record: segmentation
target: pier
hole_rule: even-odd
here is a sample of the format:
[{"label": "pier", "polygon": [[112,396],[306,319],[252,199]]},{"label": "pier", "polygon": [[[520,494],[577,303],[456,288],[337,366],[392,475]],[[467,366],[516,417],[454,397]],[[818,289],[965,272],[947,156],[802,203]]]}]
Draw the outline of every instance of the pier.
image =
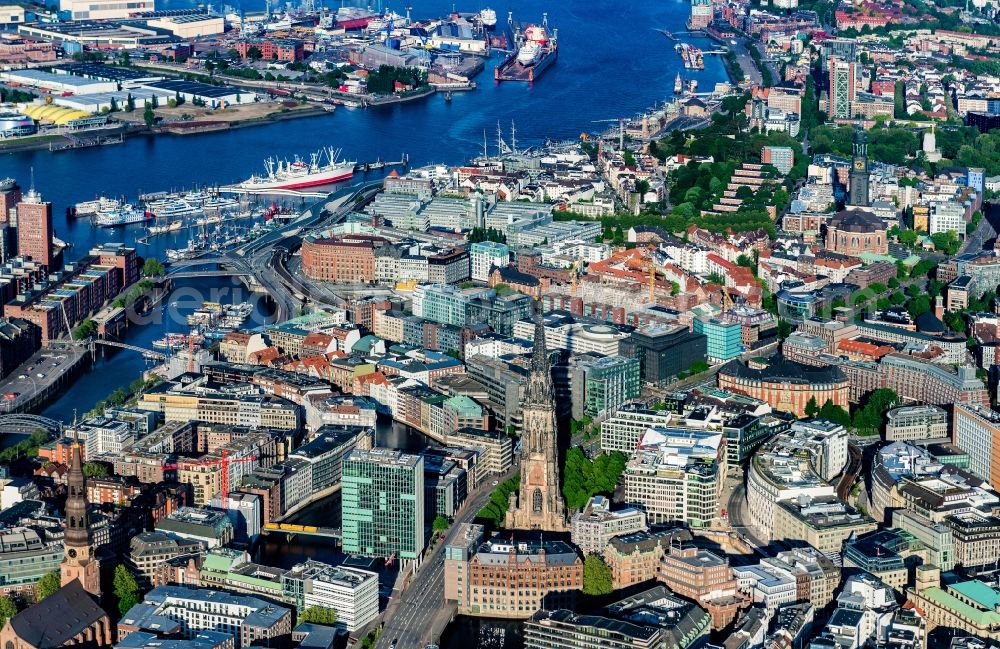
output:
[{"label": "pier", "polygon": [[124,134],[120,133],[115,137],[101,137],[85,139],[77,137],[69,133],[61,134],[68,142],[60,144],[50,142],[48,151],[53,152],[107,145],[116,144],[120,144],[124,142]]}]

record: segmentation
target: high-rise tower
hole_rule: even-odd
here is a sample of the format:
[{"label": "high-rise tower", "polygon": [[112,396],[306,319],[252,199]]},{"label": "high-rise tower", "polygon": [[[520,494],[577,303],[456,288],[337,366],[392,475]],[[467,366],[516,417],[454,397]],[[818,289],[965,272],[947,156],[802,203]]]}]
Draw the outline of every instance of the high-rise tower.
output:
[{"label": "high-rise tower", "polygon": [[536,315],[533,351],[528,382],[522,407],[522,432],[520,466],[520,495],[512,495],[504,526],[513,529],[533,529],[549,531],[563,531],[567,530],[565,506],[562,496],[559,476],[556,411],[549,358],[545,342],[545,329],[540,308]]},{"label": "high-rise tower", "polygon": [[853,106],[856,96],[856,85],[857,63],[837,58],[829,58],[828,116],[832,119],[853,119]]},{"label": "high-rise tower", "polygon": [[28,257],[45,266],[48,271],[58,271],[56,260],[53,253],[53,232],[52,203],[43,201],[41,194],[32,187],[16,206],[18,255]]},{"label": "high-rise tower", "polygon": [[78,436],[75,436],[71,449],[70,466],[67,476],[68,495],[66,505],[66,522],[64,542],[65,555],[60,568],[62,586],[79,579],[84,589],[96,597],[101,597],[99,562],[94,558],[89,525],[88,506],[86,491],[86,480],[83,470],[82,452]]}]

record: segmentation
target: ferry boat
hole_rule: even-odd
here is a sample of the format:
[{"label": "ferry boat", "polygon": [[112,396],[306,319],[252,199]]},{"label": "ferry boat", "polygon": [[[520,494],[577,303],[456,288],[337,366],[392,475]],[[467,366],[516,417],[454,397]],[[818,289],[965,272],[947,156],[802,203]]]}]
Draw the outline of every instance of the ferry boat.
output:
[{"label": "ferry boat", "polygon": [[686,69],[700,70],[704,69],[703,53],[700,49],[692,45],[685,43],[678,43],[674,48],[680,55]]},{"label": "ferry boat", "polygon": [[228,306],[224,309],[221,325],[225,327],[235,328],[241,326],[253,312],[253,304],[246,302],[241,303]]},{"label": "ferry boat", "polygon": [[116,199],[112,199],[105,197],[100,197],[94,200],[78,202],[74,207],[74,214],[79,217],[90,216],[94,215],[100,212],[112,211],[120,208],[122,202]]},{"label": "ferry boat", "polygon": [[341,150],[328,147],[310,155],[308,163],[297,156],[291,161],[268,158],[264,164],[267,172],[264,176],[255,175],[237,185],[238,189],[257,191],[298,189],[331,184],[350,179],[353,175],[356,162],[339,160]]},{"label": "ferry boat", "polygon": [[210,196],[201,203],[202,211],[209,212],[235,211],[240,209],[240,204],[238,200],[219,196]]},{"label": "ferry boat", "polygon": [[187,336],[183,334],[169,333],[162,338],[152,341],[152,347],[159,349],[164,349],[177,350],[181,349],[188,344]]},{"label": "ferry boat", "polygon": [[202,209],[179,197],[178,199],[168,199],[147,203],[146,207],[148,212],[152,215],[159,217],[176,219],[201,213]]},{"label": "ferry boat", "polygon": [[253,311],[253,305],[247,302],[231,305],[225,305],[215,302],[204,302],[201,308],[195,310],[187,318],[188,324],[192,326],[201,326],[205,325],[221,328],[234,329],[243,324]]},{"label": "ferry boat", "polygon": [[674,94],[679,94],[683,92],[684,87],[681,75],[678,73],[675,79],[674,88]]},{"label": "ferry boat", "polygon": [[94,216],[94,221],[96,225],[103,227],[113,227],[126,225],[143,222],[150,219],[151,215],[129,203],[123,203],[118,208],[100,212]]}]

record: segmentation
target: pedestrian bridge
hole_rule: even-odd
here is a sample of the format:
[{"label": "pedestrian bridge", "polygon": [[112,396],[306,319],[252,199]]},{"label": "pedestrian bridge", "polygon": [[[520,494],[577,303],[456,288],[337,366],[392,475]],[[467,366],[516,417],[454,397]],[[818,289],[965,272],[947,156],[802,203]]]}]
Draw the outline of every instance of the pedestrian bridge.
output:
[{"label": "pedestrian bridge", "polygon": [[38,430],[43,430],[52,437],[56,437],[62,433],[62,422],[38,415],[26,414],[10,414],[8,415],[0,415],[0,434],[31,434]]},{"label": "pedestrian bridge", "polygon": [[[206,256],[174,261],[170,262],[166,277],[171,278],[217,276],[252,275],[252,268],[247,260],[236,256],[225,254],[227,255]],[[204,268],[207,266],[216,266],[220,268]]]}]

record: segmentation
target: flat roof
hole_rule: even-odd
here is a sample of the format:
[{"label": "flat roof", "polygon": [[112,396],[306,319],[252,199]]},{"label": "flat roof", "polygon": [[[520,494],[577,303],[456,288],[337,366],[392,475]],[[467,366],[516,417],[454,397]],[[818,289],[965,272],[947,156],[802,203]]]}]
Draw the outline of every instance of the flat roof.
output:
[{"label": "flat roof", "polygon": [[164,80],[152,82],[145,84],[146,87],[154,88],[213,98],[218,98],[227,97],[240,92],[237,88],[226,86],[214,86],[198,82],[178,80]]},{"label": "flat roof", "polygon": [[95,63],[72,63],[55,69],[62,70],[72,75],[105,80],[124,81],[148,78],[158,76],[143,70],[117,67]]}]

